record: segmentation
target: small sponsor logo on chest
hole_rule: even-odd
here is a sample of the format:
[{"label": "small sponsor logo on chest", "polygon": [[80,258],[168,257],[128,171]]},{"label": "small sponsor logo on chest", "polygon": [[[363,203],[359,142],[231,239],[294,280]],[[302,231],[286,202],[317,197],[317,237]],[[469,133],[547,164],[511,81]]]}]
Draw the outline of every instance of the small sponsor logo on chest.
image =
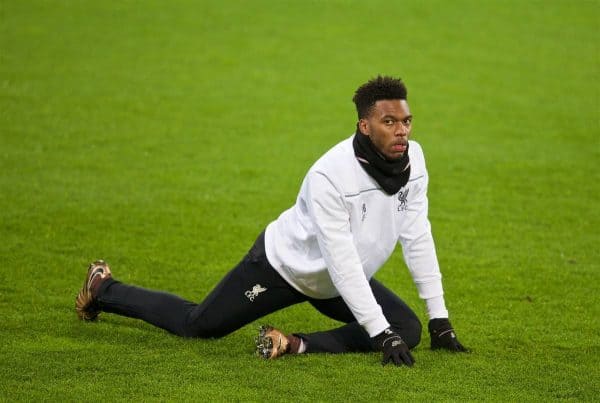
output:
[{"label": "small sponsor logo on chest", "polygon": [[409,188],[403,189],[405,188],[401,188],[398,194],[398,199],[399,203],[397,209],[397,211],[406,211],[408,207],[408,198]]}]

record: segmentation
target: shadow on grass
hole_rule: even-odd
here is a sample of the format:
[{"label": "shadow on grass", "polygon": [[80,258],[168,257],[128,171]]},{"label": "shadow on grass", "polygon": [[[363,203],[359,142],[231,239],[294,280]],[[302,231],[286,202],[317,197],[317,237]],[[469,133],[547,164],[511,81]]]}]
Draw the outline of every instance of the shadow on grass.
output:
[{"label": "shadow on grass", "polygon": [[65,336],[83,345],[92,343],[96,345],[101,344],[109,345],[118,349],[142,348],[146,351],[163,352],[168,353],[176,349],[194,354],[200,354],[206,359],[216,359],[234,358],[242,356],[252,356],[254,352],[254,339],[245,336],[244,332],[236,332],[223,338],[217,339],[185,338],[171,334],[166,331],[137,320],[109,315],[104,315],[94,322],[85,322],[74,318],[65,331]]}]

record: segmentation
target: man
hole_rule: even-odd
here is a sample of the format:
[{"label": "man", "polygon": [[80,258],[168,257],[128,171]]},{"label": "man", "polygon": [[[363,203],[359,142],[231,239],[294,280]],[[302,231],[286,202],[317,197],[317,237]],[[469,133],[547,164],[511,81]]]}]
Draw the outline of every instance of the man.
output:
[{"label": "man", "polygon": [[340,327],[320,332],[285,334],[271,326],[261,326],[256,342],[258,355],[272,360],[284,354],[324,352],[336,353],[365,351],[383,351],[383,365],[390,361],[397,365],[413,366],[414,360],[410,350],[420,342],[421,325],[415,313],[396,295],[372,277],[391,255],[397,243],[401,244],[405,260],[421,297],[427,305],[432,349],[466,351],[456,337],[446,310],[440,274],[428,217],[427,187],[428,179],[423,153],[418,143],[409,140],[412,118],[407,101],[407,90],[400,79],[379,76],[358,88],[353,98],[359,117],[356,133],[327,152],[311,167],[304,179],[295,205],[269,224],[243,259],[199,305],[173,295],[123,284],[113,279],[108,265],[101,260],[91,264],[83,287],[76,299],[76,310],[81,319],[94,320],[102,310],[140,319],[183,337],[222,337],[263,316],[290,305],[307,301],[322,313],[346,324]]}]

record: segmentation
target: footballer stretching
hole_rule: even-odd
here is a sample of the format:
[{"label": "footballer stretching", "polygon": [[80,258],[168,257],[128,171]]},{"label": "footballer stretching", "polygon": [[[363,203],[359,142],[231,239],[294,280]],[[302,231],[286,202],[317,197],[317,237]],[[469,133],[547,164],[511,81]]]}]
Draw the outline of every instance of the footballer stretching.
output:
[{"label": "footballer stretching", "polygon": [[344,323],[341,327],[310,333],[295,332],[287,335],[270,325],[261,326],[256,341],[257,353],[268,360],[286,354],[329,352],[333,353],[383,351],[383,364],[391,361],[397,365],[413,365],[414,359],[410,350],[420,343],[422,327],[417,315],[399,296],[373,277],[399,244],[419,294],[427,308],[431,348],[465,352],[449,321],[443,293],[442,281],[429,221],[427,196],[428,176],[423,152],[419,144],[411,140],[412,118],[408,105],[406,88],[400,79],[379,76],[358,88],[353,98],[358,114],[357,132],[330,149],[308,170],[294,205],[266,227],[242,261],[230,271],[204,300],[197,304],[168,293],[150,290],[116,281],[104,260],[91,263],[83,288],[76,298],[76,309],[80,319],[93,320],[103,311],[140,319],[183,337],[215,338],[224,336],[274,311],[302,302],[308,302],[324,315]]}]

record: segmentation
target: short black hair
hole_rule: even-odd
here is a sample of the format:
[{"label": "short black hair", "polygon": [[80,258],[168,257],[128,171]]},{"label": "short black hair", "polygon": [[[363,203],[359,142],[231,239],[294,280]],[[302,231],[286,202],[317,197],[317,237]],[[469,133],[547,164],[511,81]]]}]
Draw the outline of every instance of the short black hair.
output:
[{"label": "short black hair", "polygon": [[365,118],[378,100],[392,100],[396,99],[407,100],[407,90],[404,84],[400,78],[396,78],[389,76],[383,76],[379,75],[361,86],[356,91],[352,100],[355,103],[359,119]]}]

